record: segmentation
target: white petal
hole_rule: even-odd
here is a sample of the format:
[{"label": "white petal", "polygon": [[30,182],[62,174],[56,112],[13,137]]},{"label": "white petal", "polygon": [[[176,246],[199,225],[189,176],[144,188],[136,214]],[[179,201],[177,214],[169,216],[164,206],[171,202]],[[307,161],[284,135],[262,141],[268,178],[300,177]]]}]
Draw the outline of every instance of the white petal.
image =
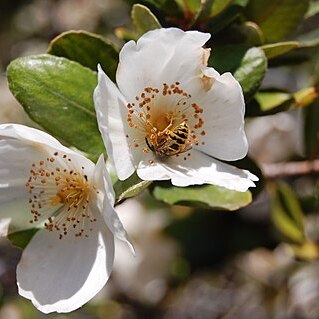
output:
[{"label": "white petal", "polygon": [[42,131],[33,128],[18,124],[2,124],[0,127],[0,140],[12,138],[13,139],[23,141],[27,144],[31,144],[34,142],[39,144],[39,145],[43,144],[44,145],[50,146],[55,149],[69,153],[70,152],[74,152],[69,149],[63,146],[60,142],[50,135]]},{"label": "white petal", "polygon": [[[95,167],[93,175],[94,184],[105,193],[111,205],[114,206],[115,202],[115,194],[111,180],[111,179],[107,170],[106,165],[103,154],[101,154],[95,166]],[[105,182],[106,179],[106,184]]]},{"label": "white petal", "polygon": [[70,312],[80,307],[92,298],[103,288],[109,277],[112,269],[114,257],[114,241],[112,233],[108,230],[104,223],[96,223],[102,225],[103,229],[99,230],[95,227],[88,237],[76,237],[71,234],[60,240],[56,232],[50,232],[46,230],[42,230],[37,233],[25,249],[17,268],[17,278],[19,294],[31,300],[34,305],[41,311],[45,313],[56,312]]},{"label": "white petal", "polygon": [[[133,246],[128,238],[127,234],[121,221],[117,213],[114,208],[115,198],[114,190],[112,184],[112,183],[104,162],[103,156],[101,155],[96,165],[95,174],[94,173],[96,183],[100,186],[100,191],[104,193],[103,198],[102,208],[97,213],[103,212],[101,213],[107,226],[111,231],[115,237],[127,243],[133,255],[135,255],[135,251]],[[90,209],[96,209],[94,206]]]},{"label": "white petal", "polygon": [[132,157],[126,136],[127,132],[127,124],[125,116],[128,114],[121,114],[126,111],[126,103],[124,98],[115,85],[102,70],[100,66],[98,66],[98,85],[94,92],[94,100],[99,128],[107,150],[108,155],[117,172],[119,179],[124,180],[130,176],[135,170]]},{"label": "white petal", "polygon": [[83,156],[65,147],[47,133],[20,125],[10,124],[0,125],[0,215],[0,219],[10,219],[12,222],[9,228],[9,232],[17,231],[36,226],[29,223],[32,218],[28,201],[30,197],[26,184],[30,175],[30,170],[32,167],[32,163],[38,162],[52,156],[55,151],[61,151],[68,154],[80,167],[84,164],[89,174],[94,164]]},{"label": "white petal", "polygon": [[175,157],[162,164],[158,162],[151,165],[147,162],[142,162],[137,171],[139,177],[144,180],[158,180],[171,179],[172,185],[184,187],[191,185],[211,184],[228,188],[229,189],[239,191],[245,191],[250,187],[255,187],[254,181],[258,180],[258,178],[246,170],[242,170],[219,161],[195,150],[193,150],[190,157],[186,160],[181,157]]},{"label": "white petal", "polygon": [[[245,106],[241,86],[230,73],[226,73],[216,78],[211,88],[208,92],[202,91],[198,93],[196,102],[204,109],[202,116],[205,123],[201,129],[205,131],[205,136],[199,136],[200,142],[196,148],[211,156],[224,160],[237,160],[243,158],[247,153],[248,145],[244,129],[244,118]],[[210,74],[207,67],[207,74]],[[205,143],[203,146],[201,142]]]},{"label": "white petal", "polygon": [[201,72],[201,66],[206,64],[206,51],[201,47],[210,39],[210,34],[193,31],[189,31],[185,32],[176,28],[170,28],[166,29],[159,29],[150,31],[143,35],[137,42],[131,41],[125,44],[120,53],[120,60],[117,72],[117,83],[120,90],[129,102],[132,102],[135,96],[140,94],[145,87],[162,88],[163,83],[173,84],[177,81],[183,83],[188,81],[194,77],[200,76]]}]

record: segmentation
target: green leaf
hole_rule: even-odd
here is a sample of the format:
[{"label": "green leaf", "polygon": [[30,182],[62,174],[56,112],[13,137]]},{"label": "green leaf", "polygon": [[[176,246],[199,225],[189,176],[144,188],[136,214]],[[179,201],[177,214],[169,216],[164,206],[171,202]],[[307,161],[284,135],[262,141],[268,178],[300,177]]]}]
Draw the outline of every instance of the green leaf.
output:
[{"label": "green leaf", "polygon": [[234,21],[243,11],[243,5],[237,1],[233,1],[235,2],[231,5],[227,7],[221,12],[217,15],[213,17],[212,18],[209,22],[208,27],[212,34],[215,34],[219,32]]},{"label": "green leaf", "polygon": [[250,46],[254,46],[261,45],[264,41],[262,32],[259,27],[258,25],[253,22],[249,21],[247,21],[238,28],[237,27],[238,30],[241,34],[243,38],[244,43],[249,45]]},{"label": "green leaf", "polygon": [[200,8],[201,4],[201,0],[176,0],[176,2],[184,12],[184,14],[190,14],[195,15],[198,11]]},{"label": "green leaf", "polygon": [[22,105],[27,113],[34,121],[69,145],[73,146],[89,154],[93,158],[97,158],[104,150],[104,146],[97,125],[95,112],[93,104],[93,91],[97,84],[97,77],[96,73],[87,68],[65,58],[56,57],[51,55],[39,55],[37,56],[24,57],[14,60],[8,67],[7,74],[10,90]]},{"label": "green leaf", "polygon": [[155,16],[147,7],[140,4],[135,4],[132,9],[131,15],[132,19],[133,22],[136,28],[138,34],[141,35],[148,31],[156,29],[161,28],[161,26],[159,22]]},{"label": "green leaf", "polygon": [[214,67],[219,73],[229,72],[233,73],[235,78],[240,82],[244,92],[246,100],[253,96],[258,89],[266,72],[267,66],[267,60],[262,50],[255,47],[250,48],[246,45],[232,45],[226,46],[216,47],[209,60],[209,65]]},{"label": "green leaf", "polygon": [[159,11],[171,17],[178,17],[183,18],[184,0],[127,0],[131,5],[136,4],[141,4],[155,10],[155,11]]},{"label": "green leaf", "polygon": [[233,2],[233,0],[204,0],[200,1],[196,0],[194,1],[188,1],[189,5],[188,10],[193,12],[193,14],[196,14],[194,20],[194,24],[203,20],[213,18],[217,16],[226,10]]},{"label": "green leaf", "polygon": [[24,249],[31,240],[32,238],[39,229],[37,228],[33,228],[31,229],[25,230],[9,234],[7,237],[9,240],[13,245],[22,249]]},{"label": "green leaf", "polygon": [[95,71],[97,70],[97,65],[100,64],[105,72],[111,79],[115,80],[115,75],[118,64],[118,51],[112,43],[107,41],[103,38],[101,36],[83,31],[69,31],[61,34],[52,40],[48,49],[48,53],[56,56],[68,58],[70,60],[75,61]]},{"label": "green leaf", "polygon": [[211,16],[213,17],[218,15],[226,9],[233,1],[234,0],[214,0],[213,3],[211,10]]},{"label": "green leaf", "polygon": [[192,25],[193,25],[202,20],[203,20],[211,15],[212,3],[213,5],[214,0],[203,0],[200,2],[200,6],[193,20]]},{"label": "green leaf", "polygon": [[155,182],[152,193],[155,198],[171,205],[176,205],[197,206],[206,208],[223,209],[232,211],[248,205],[252,199],[251,191],[242,192],[238,192],[213,185],[192,186],[186,187],[179,187],[173,186],[168,182]]},{"label": "green leaf", "polygon": [[303,243],[305,239],[304,226],[304,215],[302,211],[298,200],[294,192],[290,186],[287,183],[281,182],[276,184],[270,184],[269,189],[271,198],[272,208],[272,219],[275,225],[279,232],[290,240],[299,243]]},{"label": "green leaf", "polygon": [[287,41],[285,42],[279,42],[277,43],[264,45],[260,47],[264,52],[267,58],[270,59],[284,54],[288,52],[301,46],[300,42],[294,41]]},{"label": "green leaf", "polygon": [[293,32],[303,19],[309,7],[309,0],[279,0],[274,1],[264,0],[251,0],[247,7],[247,15],[249,19],[257,23],[260,27],[264,35],[266,43],[276,42],[281,40]]},{"label": "green leaf", "polygon": [[274,114],[288,109],[294,105],[294,99],[292,94],[285,92],[275,91],[271,92],[259,92],[255,95],[254,100],[247,104],[246,109],[246,116],[262,116]]},{"label": "green leaf", "polygon": [[249,45],[229,45],[225,46],[214,47],[214,50],[210,56],[208,63],[208,65],[214,67],[218,72],[222,73],[229,72],[234,73],[240,66],[245,55],[249,49]]},{"label": "green leaf", "polygon": [[305,16],[305,18],[309,18],[319,13],[319,1],[317,0],[315,0],[310,2],[310,5],[307,12]]},{"label": "green leaf", "polygon": [[133,197],[138,195],[152,184],[152,181],[146,181],[142,180],[138,177],[136,173],[134,173],[134,174],[124,181],[120,181],[120,180],[116,181],[113,186],[116,196],[116,202],[118,203],[127,198]]},{"label": "green leaf", "polygon": [[243,89],[244,94],[247,101],[251,96],[253,96],[260,86],[265,74],[267,67],[267,60],[263,51],[259,48],[253,47],[248,50],[245,54],[239,66],[235,72],[234,76],[240,83]]}]

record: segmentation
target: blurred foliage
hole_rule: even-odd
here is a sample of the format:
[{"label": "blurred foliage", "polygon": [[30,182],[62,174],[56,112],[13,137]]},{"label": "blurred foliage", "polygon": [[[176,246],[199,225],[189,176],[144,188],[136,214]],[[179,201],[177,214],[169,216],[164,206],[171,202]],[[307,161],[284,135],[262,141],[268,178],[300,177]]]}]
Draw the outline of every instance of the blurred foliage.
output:
[{"label": "blurred foliage", "polygon": [[[125,42],[138,37],[149,30],[161,27],[178,27],[184,30],[198,30],[211,33],[213,37],[206,46],[212,49],[208,64],[221,73],[232,72],[243,88],[246,103],[246,113],[248,125],[257,116],[272,121],[273,116],[286,114],[293,116],[298,112],[304,121],[303,128],[293,127],[282,140],[276,141],[284,153],[290,139],[296,144],[294,132],[302,130],[303,152],[289,154],[284,160],[314,161],[314,168],[319,154],[318,55],[319,37],[319,1],[297,0],[176,0],[106,1],[78,2],[74,0],[56,1],[51,0],[13,1],[4,0],[0,4],[0,65],[3,69],[13,60],[7,70],[9,88],[34,122],[59,138],[66,144],[82,151],[94,160],[104,149],[96,124],[92,95],[96,82],[96,65],[100,63],[105,72],[114,80],[117,66],[119,49]],[[139,180],[136,175],[123,182],[115,181],[114,186],[119,203],[148,189],[150,194],[139,199],[148,209],[141,215],[128,208],[138,226],[146,228],[133,236],[144,258],[130,277],[146,283],[129,291],[122,282],[129,269],[112,277],[109,290],[100,299],[69,315],[50,315],[45,318],[190,318],[296,318],[315,319],[319,317],[318,299],[319,295],[319,238],[319,191],[318,170],[281,176],[274,179],[262,175],[263,163],[246,159],[241,163],[234,164],[252,171],[261,178],[257,191],[253,190],[253,203],[250,192],[240,193],[213,186],[199,186],[187,188],[172,187],[169,183],[152,183]],[[27,302],[16,297],[14,268],[21,254],[3,242],[0,254],[1,309],[0,319],[7,319],[9,310],[18,318],[44,318]],[[27,233],[11,234],[12,243],[23,248],[34,234],[32,230]],[[166,211],[164,221],[154,231],[153,220],[160,216],[159,210]],[[168,242],[168,238],[179,245],[176,252]],[[265,126],[254,130],[254,135],[259,137]],[[263,149],[272,138],[265,133]],[[158,278],[152,272],[157,266],[161,266]],[[283,129],[285,123],[280,120],[276,129]],[[143,244],[151,247],[146,255]],[[45,52],[47,46],[47,55],[31,55]],[[74,23],[68,22],[74,14]],[[287,80],[278,84],[278,78]],[[238,210],[233,213],[220,210]],[[151,232],[145,240],[145,232]],[[123,263],[127,266],[126,254]]]}]

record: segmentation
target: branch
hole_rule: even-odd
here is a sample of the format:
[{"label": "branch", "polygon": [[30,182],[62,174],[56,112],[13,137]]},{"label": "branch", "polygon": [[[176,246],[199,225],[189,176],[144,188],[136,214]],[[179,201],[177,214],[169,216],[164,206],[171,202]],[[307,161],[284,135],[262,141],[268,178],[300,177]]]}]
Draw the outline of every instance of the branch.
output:
[{"label": "branch", "polygon": [[285,162],[287,163],[260,164],[264,176],[268,179],[273,179],[285,177],[290,176],[302,175],[319,174],[319,159],[311,161]]}]

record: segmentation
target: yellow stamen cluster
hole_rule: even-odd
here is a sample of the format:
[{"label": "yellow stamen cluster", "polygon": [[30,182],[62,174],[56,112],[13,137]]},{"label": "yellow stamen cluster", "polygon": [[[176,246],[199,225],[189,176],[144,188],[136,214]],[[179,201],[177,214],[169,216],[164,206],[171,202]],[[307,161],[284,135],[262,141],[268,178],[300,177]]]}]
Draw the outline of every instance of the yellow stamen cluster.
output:
[{"label": "yellow stamen cluster", "polygon": [[[181,89],[178,81],[172,84],[163,83],[162,89],[146,87],[139,96],[135,97],[135,102],[127,104],[128,113],[127,114],[127,121],[130,127],[143,132],[143,138],[138,134],[127,134],[126,137],[129,138],[130,147],[138,148],[141,147],[144,153],[154,152],[156,156],[162,152],[169,156],[176,156],[190,149],[194,145],[198,145],[200,137],[207,133],[202,129],[204,122],[202,117],[203,109],[196,103],[192,99],[192,95]],[[173,146],[175,147],[174,151],[168,151]],[[170,107],[166,107],[169,103]],[[176,146],[180,146],[179,150]]]},{"label": "yellow stamen cluster", "polygon": [[89,203],[89,196],[92,188],[84,172],[85,168],[83,166],[79,172],[73,168],[72,161],[68,155],[55,152],[52,156],[38,162],[33,162],[30,171],[30,176],[26,184],[26,186],[30,195],[29,199],[30,209],[33,218],[29,223],[35,223],[41,221],[47,220],[44,225],[48,231],[58,231],[60,240],[67,234],[70,228],[75,229],[74,235],[78,237],[83,236],[89,236],[85,232],[86,227],[84,225],[87,221],[92,222],[97,221],[92,214],[87,208]]}]

